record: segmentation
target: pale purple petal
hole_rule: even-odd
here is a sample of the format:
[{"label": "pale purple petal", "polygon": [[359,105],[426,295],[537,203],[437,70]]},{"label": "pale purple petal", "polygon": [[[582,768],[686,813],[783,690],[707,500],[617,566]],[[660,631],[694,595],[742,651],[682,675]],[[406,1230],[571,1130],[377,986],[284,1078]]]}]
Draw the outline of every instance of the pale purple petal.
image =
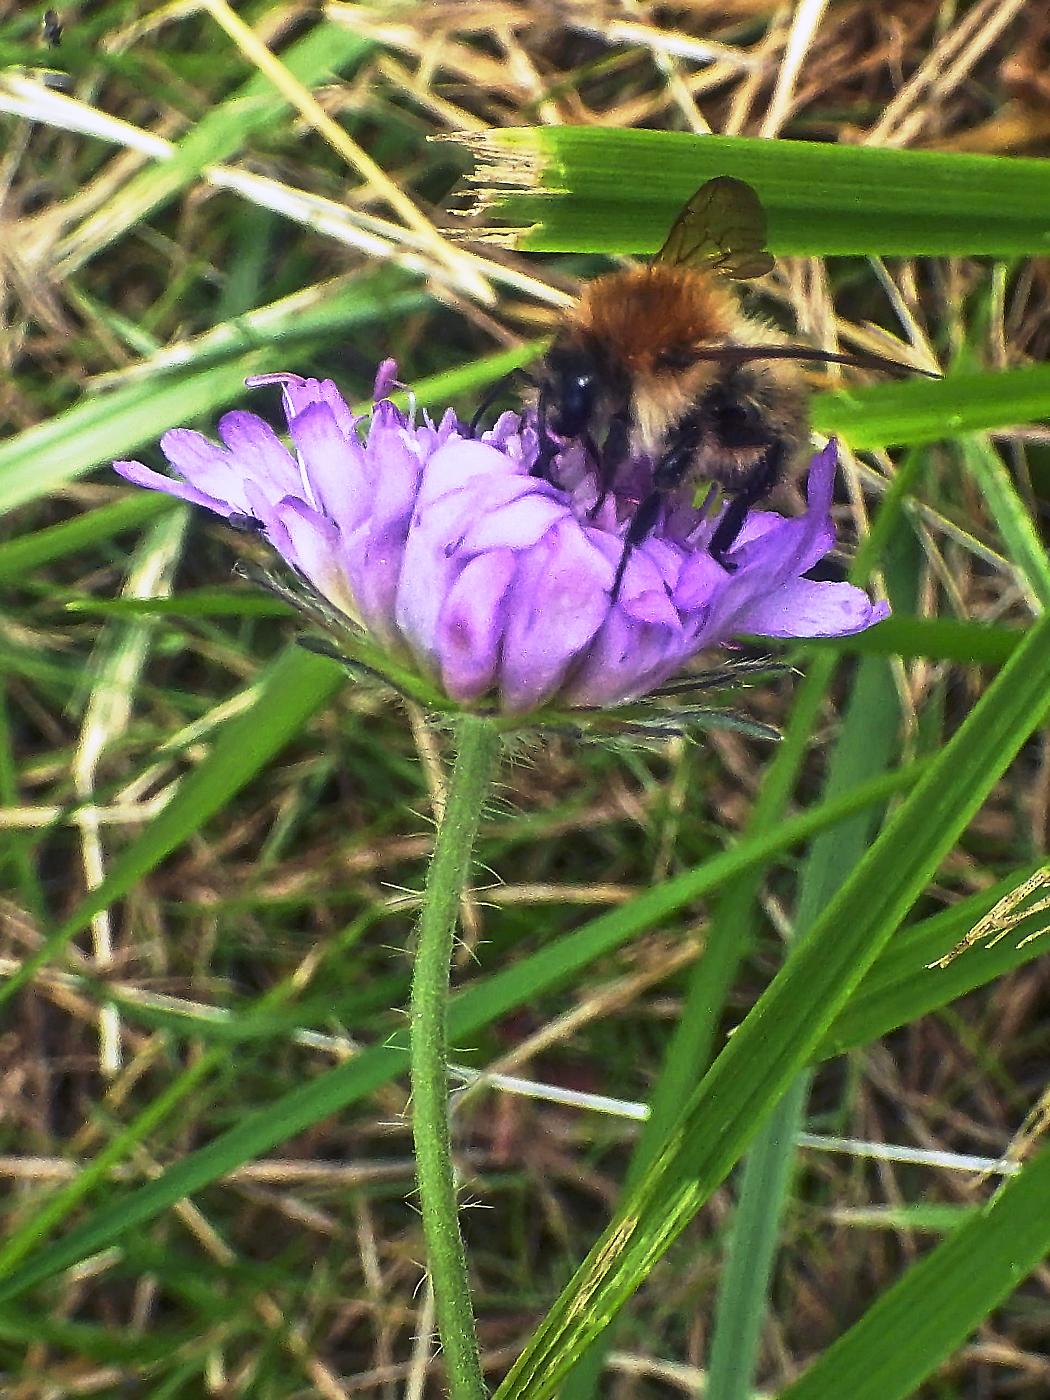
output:
[{"label": "pale purple petal", "polygon": [[345,539],[340,552],[348,587],[355,601],[355,611],[364,625],[387,645],[400,652],[405,648],[397,614],[397,600],[404,561],[408,524],[407,519],[382,527],[367,523]]},{"label": "pale purple petal", "polygon": [[221,500],[189,484],[161,474],[137,461],[115,461],[112,465],[117,473],[133,484],[164,492],[175,497],[208,509],[226,518],[238,509],[228,501]]},{"label": "pale purple petal", "polygon": [[336,601],[334,594],[340,592],[345,593],[336,557],[338,538],[338,528],[318,512],[301,501],[290,497],[277,504],[271,518],[273,535],[282,535],[284,542],[281,552],[286,559],[303,573],[319,591]]},{"label": "pale purple petal", "polygon": [[533,547],[567,513],[564,503],[554,500],[542,490],[542,483],[532,483],[529,478],[510,479],[499,508],[489,508],[490,497],[486,494],[484,513],[469,521],[456,547],[469,555],[491,550],[506,549],[517,550]]},{"label": "pale purple petal", "polygon": [[889,607],[883,602],[873,602],[863,590],[844,582],[821,582],[800,578],[788,582],[767,599],[756,603],[748,613],[748,630],[757,635],[779,638],[804,637],[831,637],[851,634],[867,628],[889,616]]},{"label": "pale purple petal", "polygon": [[355,416],[332,381],[307,378],[287,372],[249,377],[245,382],[250,388],[274,384],[280,385],[286,416],[289,422],[299,413],[314,403],[324,403],[331,409],[344,436],[348,439],[354,438],[356,426],[361,419]]},{"label": "pale purple petal", "polygon": [[388,358],[381,362],[376,371],[372,393],[373,402],[377,402],[387,397],[391,391],[396,387],[398,382],[397,377],[398,368],[396,360]]},{"label": "pale purple petal", "polygon": [[230,511],[243,511],[245,507],[244,481],[246,474],[228,452],[217,446],[199,433],[186,429],[172,429],[162,435],[160,442],[161,449],[171,466],[193,486],[207,495],[226,502]]},{"label": "pale purple petal", "polygon": [[500,673],[500,688],[504,706],[512,712],[528,711],[552,697],[576,658],[592,640],[611,608],[610,592],[613,570],[600,551],[587,539],[575,520],[568,518],[546,534],[537,546],[522,553],[514,593],[508,604]]},{"label": "pale purple petal", "polygon": [[228,450],[230,459],[236,461],[242,473],[265,485],[270,493],[277,495],[295,494],[307,498],[301,475],[293,459],[268,423],[251,413],[238,410],[223,415],[218,424],[218,433]]},{"label": "pale purple petal", "polygon": [[518,556],[511,549],[494,549],[473,559],[463,568],[442,604],[436,632],[436,648],[442,683],[451,697],[462,702],[476,700],[490,690],[495,683],[503,636],[508,593],[518,568]]},{"label": "pale purple petal", "polygon": [[297,474],[306,481],[314,504],[344,532],[356,527],[368,504],[358,494],[347,491],[347,479],[357,466],[360,450],[359,445],[349,446],[330,407],[323,402],[314,402],[305,407],[290,420],[289,431],[302,465]]}]

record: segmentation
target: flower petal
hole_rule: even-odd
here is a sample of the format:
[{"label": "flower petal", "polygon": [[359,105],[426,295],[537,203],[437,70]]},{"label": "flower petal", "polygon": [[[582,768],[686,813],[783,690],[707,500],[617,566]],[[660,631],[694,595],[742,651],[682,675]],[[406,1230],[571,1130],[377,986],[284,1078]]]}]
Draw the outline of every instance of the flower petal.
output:
[{"label": "flower petal", "polygon": [[205,508],[227,518],[238,508],[189,484],[157,472],[137,461],[115,461],[112,466],[117,473],[133,484],[162,492]]},{"label": "flower petal", "polygon": [[[685,500],[662,500],[654,529],[623,558],[624,541],[639,503],[651,492],[653,463],[643,456],[621,464],[602,490],[603,466],[589,442],[569,442],[557,453],[548,479],[531,476],[541,445],[534,416],[505,414],[479,440],[448,410],[436,425],[427,413],[406,415],[386,399],[374,405],[363,441],[356,418],[332,382],[279,373],[252,382],[280,384],[294,454],[257,415],[236,410],[220,419],[221,446],[187,429],[166,433],[161,444],[178,480],[132,461],[115,464],[125,479],[204,506],[222,517],[244,512],[258,519],[271,545],[341,611],[400,657],[411,656],[453,699],[468,705],[489,696],[509,713],[525,713],[547,703],[608,706],[646,694],[699,650],[743,633],[782,637],[843,635],[879,622],[888,610],[848,584],[826,583],[803,577],[834,543],[831,509],[837,463],[833,442],[811,464],[805,515],[788,521],[772,511],[750,511],[724,567],[706,551],[717,517]],[[376,393],[393,387],[396,365],[382,365]]]},{"label": "flower petal", "polygon": [[226,503],[228,508],[225,513],[244,511],[247,505],[244,485],[245,477],[230,454],[210,441],[201,434],[189,429],[172,429],[163,434],[160,441],[161,449],[170,464],[191,485],[208,495]]},{"label": "flower petal", "polygon": [[802,578],[794,580],[784,585],[768,598],[755,604],[748,612],[747,630],[755,635],[773,637],[830,637],[855,633],[875,624],[889,615],[889,606],[883,602],[873,602],[862,589],[844,582],[819,582]]},{"label": "flower petal", "polygon": [[224,414],[218,422],[218,432],[241,474],[251,477],[264,486],[275,500],[287,495],[295,495],[309,501],[309,494],[295,462],[270,425],[256,415],[241,409]]},{"label": "flower petal", "polygon": [[501,651],[508,593],[518,568],[518,555],[510,549],[496,549],[479,556],[468,562],[450,589],[440,612],[436,640],[442,682],[451,698],[464,702],[477,699],[493,687]]},{"label": "flower petal", "polygon": [[291,417],[288,430],[299,455],[300,473],[317,507],[344,532],[352,530],[368,512],[370,503],[364,494],[359,465],[361,454],[360,444],[347,441],[330,406],[322,402],[312,402]]},{"label": "flower petal", "polygon": [[552,697],[574,662],[594,637],[611,608],[610,593],[613,571],[611,564],[589,540],[575,519],[566,520],[547,532],[542,541],[522,555],[512,596],[508,597],[507,618],[500,668],[500,687],[505,709],[514,712],[528,711]]}]

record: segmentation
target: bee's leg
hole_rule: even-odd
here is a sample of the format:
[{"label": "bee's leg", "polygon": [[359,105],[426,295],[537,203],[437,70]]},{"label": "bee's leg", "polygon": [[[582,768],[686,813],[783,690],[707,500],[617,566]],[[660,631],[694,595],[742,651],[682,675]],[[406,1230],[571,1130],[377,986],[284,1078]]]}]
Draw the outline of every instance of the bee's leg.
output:
[{"label": "bee's leg", "polygon": [[550,403],[546,387],[540,389],[537,407],[537,431],[540,447],[536,460],[528,473],[534,477],[550,480],[549,471],[554,458],[562,449],[562,444],[551,435],[548,425],[548,419]]},{"label": "bee's leg", "polygon": [[663,499],[663,492],[654,490],[641,501],[632,518],[624,538],[623,549],[616,571],[610,595],[613,602],[617,599],[627,563],[632,552],[652,531],[658,518]]},{"label": "bee's leg", "polygon": [[654,467],[653,478],[654,488],[660,492],[673,491],[683,483],[696,455],[703,431],[702,422],[687,417],[677,428],[667,449]]},{"label": "bee's leg", "polygon": [[261,520],[251,514],[233,511],[225,520],[229,527],[239,532],[247,534],[261,534],[265,532],[265,526]]},{"label": "bee's leg", "polygon": [[586,445],[597,466],[598,484],[598,496],[587,515],[593,521],[613,486],[619,467],[628,459],[630,441],[630,427],[626,414],[618,413],[611,419],[609,429],[600,453],[589,438]]},{"label": "bee's leg", "polygon": [[736,541],[751,509],[769,495],[782,473],[787,453],[786,444],[776,439],[736,490],[725,509],[708,545],[708,552],[725,567],[729,567],[726,556]]},{"label": "bee's leg", "polygon": [[664,495],[681,485],[693,459],[701,429],[699,424],[687,418],[679,427],[669,448],[657,463],[653,472],[653,488],[637,507],[624,539],[624,548],[617,568],[611,593],[614,602],[617,598],[627,562],[633,549],[652,532],[658,518]]}]

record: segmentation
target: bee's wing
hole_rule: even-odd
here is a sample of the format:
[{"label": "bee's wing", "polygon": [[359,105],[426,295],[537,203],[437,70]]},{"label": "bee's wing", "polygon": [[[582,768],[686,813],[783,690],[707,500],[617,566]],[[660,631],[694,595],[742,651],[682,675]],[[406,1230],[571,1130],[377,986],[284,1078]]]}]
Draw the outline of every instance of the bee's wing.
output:
[{"label": "bee's wing", "polygon": [[655,260],[660,262],[698,267],[737,280],[754,278],[770,272],[775,260],[765,247],[766,231],[765,213],[755,191],[746,182],[724,175],[709,180],[698,189],[679,214]]}]

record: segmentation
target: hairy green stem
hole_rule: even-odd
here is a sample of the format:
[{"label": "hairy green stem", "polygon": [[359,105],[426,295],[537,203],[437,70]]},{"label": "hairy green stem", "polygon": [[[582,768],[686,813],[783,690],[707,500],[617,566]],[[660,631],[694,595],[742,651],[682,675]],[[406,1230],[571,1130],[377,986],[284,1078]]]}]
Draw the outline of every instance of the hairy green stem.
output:
[{"label": "hairy green stem", "polygon": [[468,716],[459,721],[458,750],[428,876],[420,920],[411,991],[411,1058],[412,1114],[418,1186],[429,1268],[451,1400],[480,1400],[485,1394],[458,1213],[448,1118],[447,1017],[451,963],[459,903],[469,871],[481,810],[498,755],[500,735],[488,720]]}]

